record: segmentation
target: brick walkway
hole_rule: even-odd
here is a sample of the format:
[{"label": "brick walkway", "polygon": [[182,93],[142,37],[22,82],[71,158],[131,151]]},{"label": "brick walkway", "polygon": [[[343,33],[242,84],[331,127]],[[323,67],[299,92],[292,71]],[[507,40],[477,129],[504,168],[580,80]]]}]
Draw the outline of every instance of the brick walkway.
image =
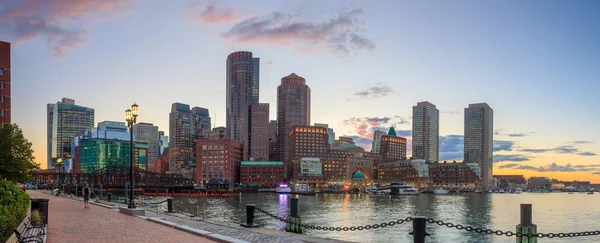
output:
[{"label": "brick walkway", "polygon": [[121,213],[117,211],[90,204],[90,209],[83,208],[83,202],[70,199],[53,196],[39,192],[28,190],[28,194],[33,198],[43,198],[50,199],[49,203],[48,242],[128,242],[214,242],[214,241],[164,226],[139,218]]}]

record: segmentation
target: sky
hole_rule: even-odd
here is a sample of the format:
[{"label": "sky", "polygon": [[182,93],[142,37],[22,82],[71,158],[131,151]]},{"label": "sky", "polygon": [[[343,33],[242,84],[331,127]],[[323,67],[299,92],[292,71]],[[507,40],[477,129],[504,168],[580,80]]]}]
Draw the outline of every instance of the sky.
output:
[{"label": "sky", "polygon": [[600,2],[596,1],[394,1],[226,1],[86,0],[5,0],[0,2],[0,40],[12,42],[12,118],[33,144],[37,162],[46,167],[46,105],[67,97],[75,100],[77,104],[94,108],[97,122],[108,120],[124,121],[124,111],[134,102],[140,105],[140,121],[154,123],[168,134],[168,115],[172,103],[177,102],[208,108],[216,126],[225,125],[225,65],[227,54],[236,51],[250,51],[261,59],[260,82],[260,102],[271,104],[271,119],[276,119],[276,89],[282,77],[295,73],[305,78],[312,91],[311,122],[326,123],[335,130],[336,135],[353,136],[358,144],[369,150],[374,129],[386,130],[394,124],[399,135],[411,139],[412,107],[421,101],[430,101],[440,110],[440,156],[442,160],[463,160],[464,109],[470,104],[485,102],[494,109],[494,174],[522,174],[526,176],[544,176],[564,180],[587,180],[600,183],[600,24]]}]

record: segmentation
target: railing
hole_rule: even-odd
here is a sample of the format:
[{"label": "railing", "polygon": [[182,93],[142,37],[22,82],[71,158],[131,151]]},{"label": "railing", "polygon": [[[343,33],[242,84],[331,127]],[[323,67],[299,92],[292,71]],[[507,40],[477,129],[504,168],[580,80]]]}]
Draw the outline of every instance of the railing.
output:
[{"label": "railing", "polygon": [[421,216],[409,217],[403,219],[364,226],[342,227],[328,227],[302,223],[298,213],[298,198],[292,198],[290,209],[291,215],[285,218],[278,216],[260,208],[253,204],[247,204],[247,215],[246,222],[241,224],[243,227],[256,227],[260,226],[254,223],[255,211],[258,211],[276,220],[286,223],[286,231],[291,232],[302,233],[302,228],[314,230],[331,231],[359,231],[391,227],[402,224],[412,222],[413,226],[411,234],[415,243],[425,243],[425,237],[430,235],[426,230],[427,223],[433,224],[441,227],[445,226],[449,228],[482,234],[512,237],[515,237],[517,243],[530,243],[537,242],[537,239],[544,238],[565,238],[600,235],[600,230],[568,233],[537,233],[537,226],[531,222],[532,216],[532,204],[521,204],[521,221],[516,227],[516,232],[510,231],[495,230],[452,223]]}]

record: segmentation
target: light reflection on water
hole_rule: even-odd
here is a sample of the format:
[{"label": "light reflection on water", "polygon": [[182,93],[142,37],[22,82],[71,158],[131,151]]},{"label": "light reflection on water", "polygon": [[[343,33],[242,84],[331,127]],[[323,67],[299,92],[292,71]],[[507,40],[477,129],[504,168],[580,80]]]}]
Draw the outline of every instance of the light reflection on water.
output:
[{"label": "light reflection on water", "polygon": [[[385,196],[322,194],[315,196],[300,196],[300,214],[303,223],[328,227],[342,227],[361,226],[392,221],[407,217],[420,215],[448,222],[476,227],[515,231],[515,227],[519,220],[519,208],[521,203],[533,203],[533,222],[538,225],[538,232],[547,233],[561,233],[600,230],[600,195],[553,193],[524,193],[522,194],[494,194],[440,195],[399,196],[395,197]],[[224,198],[196,198],[174,197],[174,209],[207,219],[234,222],[241,222],[245,220],[245,204],[254,204],[269,212],[276,213],[285,218],[289,212],[289,195],[246,193],[238,197]],[[366,231],[348,232],[331,232],[311,230],[305,230],[305,234],[329,238],[360,242],[412,242],[412,237],[407,233],[411,231],[412,223]],[[515,242],[514,238],[504,236],[484,235],[428,224],[428,232],[433,235],[427,238],[427,242]],[[285,224],[256,211],[256,222],[267,228],[281,230],[285,229]],[[577,237],[577,242],[600,242],[600,236]],[[569,239],[548,239],[544,238],[542,242],[565,242]]]}]

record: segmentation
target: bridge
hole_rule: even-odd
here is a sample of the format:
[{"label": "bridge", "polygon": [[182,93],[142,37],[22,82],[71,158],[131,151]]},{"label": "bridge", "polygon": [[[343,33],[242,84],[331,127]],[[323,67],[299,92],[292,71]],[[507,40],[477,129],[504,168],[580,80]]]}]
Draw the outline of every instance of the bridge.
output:
[{"label": "bridge", "polygon": [[[59,184],[68,187],[80,187],[87,183],[91,186],[95,186],[102,185],[102,188],[124,188],[129,182],[129,175],[130,167],[122,166],[108,166],[90,173],[79,173],[51,172],[37,171],[33,173],[33,184],[39,187],[46,188],[57,188]],[[166,174],[148,171],[138,168],[134,168],[133,174],[134,184],[136,188],[148,188],[159,189],[163,188],[180,189],[192,189],[194,184],[192,179],[186,178],[178,174]]]}]

